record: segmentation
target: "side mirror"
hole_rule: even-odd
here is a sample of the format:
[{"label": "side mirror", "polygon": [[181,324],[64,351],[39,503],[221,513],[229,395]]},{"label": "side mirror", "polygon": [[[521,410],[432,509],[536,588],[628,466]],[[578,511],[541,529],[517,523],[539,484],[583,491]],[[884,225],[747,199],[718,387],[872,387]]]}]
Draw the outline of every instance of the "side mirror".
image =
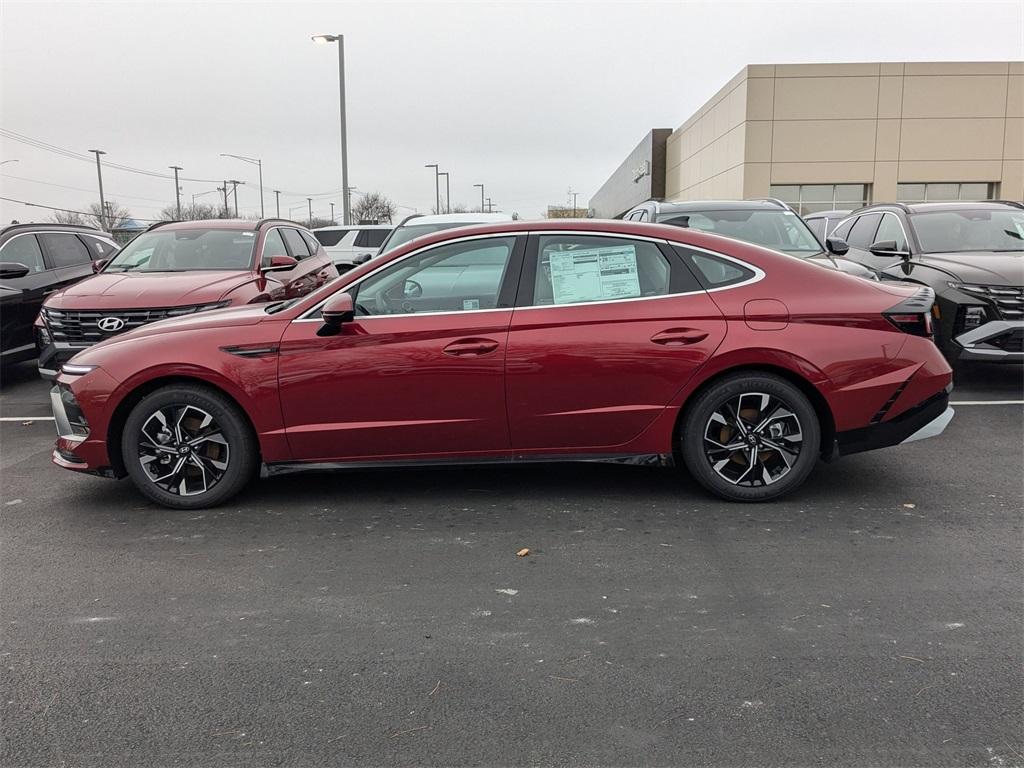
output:
[{"label": "side mirror", "polygon": [[92,261],[92,269],[93,273],[100,273],[109,261],[109,259],[100,259]]},{"label": "side mirror", "polygon": [[878,241],[870,245],[868,250],[873,254],[879,256],[901,257],[909,260],[910,254],[906,251],[899,250],[896,241],[891,240],[885,241]]},{"label": "side mirror", "polygon": [[355,316],[353,297],[349,293],[341,292],[336,294],[327,301],[322,310],[322,318],[323,324],[317,332],[318,336],[331,336],[336,335],[340,332],[342,325],[353,321]]},{"label": "side mirror", "polygon": [[367,253],[362,253],[354,256],[351,262],[355,265],[359,265],[363,264],[367,262],[371,259],[373,254]]},{"label": "side mirror", "polygon": [[848,244],[843,238],[835,236],[826,238],[826,247],[829,252],[835,255],[840,256],[847,254],[850,248]]},{"label": "side mirror", "polygon": [[285,255],[276,255],[270,257],[270,263],[259,268],[261,273],[281,271],[287,271],[292,269],[298,265],[298,261],[293,257]]},{"label": "side mirror", "polygon": [[23,277],[30,273],[29,267],[23,264],[14,262],[0,262],[0,279],[10,279]]}]

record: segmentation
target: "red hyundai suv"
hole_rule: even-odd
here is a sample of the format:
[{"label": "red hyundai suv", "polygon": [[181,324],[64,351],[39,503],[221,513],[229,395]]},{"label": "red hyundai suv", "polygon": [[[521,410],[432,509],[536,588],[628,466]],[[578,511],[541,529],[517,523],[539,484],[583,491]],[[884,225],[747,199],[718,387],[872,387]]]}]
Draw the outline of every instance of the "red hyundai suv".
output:
[{"label": "red hyundai suv", "polygon": [[35,323],[40,373],[45,378],[55,378],[61,364],[83,349],[118,334],[158,320],[186,315],[210,309],[303,296],[337,276],[336,267],[311,232],[289,220],[265,219],[257,222],[238,220],[207,220],[156,224],[130,242],[111,259],[93,262],[96,275],[48,296]]},{"label": "red hyundai suv", "polygon": [[683,463],[701,484],[726,499],[760,502],[799,487],[819,460],[936,435],[949,423],[950,368],[930,339],[931,289],[870,282],[761,247],[689,229],[663,225],[593,220],[522,222],[455,229],[416,239],[301,299],[214,311],[149,325],[92,347],[65,364],[50,397],[59,434],[52,460],[69,469],[131,479],[143,494],[167,507],[199,508],[225,501],[256,476],[306,468],[565,460]]}]

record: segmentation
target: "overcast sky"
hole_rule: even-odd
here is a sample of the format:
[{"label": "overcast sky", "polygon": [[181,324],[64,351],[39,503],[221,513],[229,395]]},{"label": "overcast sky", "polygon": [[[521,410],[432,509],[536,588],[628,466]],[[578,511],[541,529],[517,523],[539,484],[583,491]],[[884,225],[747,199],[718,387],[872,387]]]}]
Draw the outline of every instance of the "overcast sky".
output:
[{"label": "overcast sky", "polygon": [[[581,206],[651,127],[677,127],[747,63],[1024,59],[1024,2],[866,2],[482,3],[217,3],[213,2],[55,3],[0,0],[0,127],[79,154],[99,147],[110,161],[161,173],[177,163],[187,178],[249,180],[238,196],[242,210],[259,212],[256,168],[218,155],[225,152],[263,158],[265,188],[282,192],[282,214],[306,217],[305,197],[315,194],[314,214],[328,214],[331,200],[341,209],[336,47],[313,45],[312,33],[344,33],[346,45],[349,131],[350,185],[362,191],[381,191],[403,206],[401,214],[429,210],[434,200],[433,171],[422,166],[436,162],[451,173],[452,202],[478,206],[480,181],[499,209],[533,218],[549,204],[566,204],[568,187],[578,191]],[[77,210],[98,198],[94,165],[0,137],[0,159],[18,159],[0,167],[0,195]],[[140,218],[151,218],[174,199],[173,181],[108,168],[103,175],[107,198],[119,201]],[[46,219],[46,212],[0,200],[0,221]],[[182,182],[184,198],[216,188],[212,182]],[[267,192],[268,215],[273,213],[273,192]]]}]

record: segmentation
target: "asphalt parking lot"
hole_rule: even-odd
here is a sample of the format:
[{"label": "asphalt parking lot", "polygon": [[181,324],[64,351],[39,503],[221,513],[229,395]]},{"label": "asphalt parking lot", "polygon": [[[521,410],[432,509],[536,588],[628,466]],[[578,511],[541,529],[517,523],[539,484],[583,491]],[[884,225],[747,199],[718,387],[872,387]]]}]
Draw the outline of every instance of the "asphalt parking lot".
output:
[{"label": "asphalt parking lot", "polygon": [[981,366],[958,378],[954,399],[958,413],[944,437],[822,465],[803,489],[780,503],[744,507],[712,500],[687,479],[665,469],[596,465],[356,472],[282,477],[257,484],[230,506],[201,513],[176,513],[147,504],[128,484],[71,474],[49,464],[53,435],[44,385],[28,364],[8,374],[0,390],[2,717],[4,766],[523,765],[817,765],[1024,766],[1024,653],[1022,369]]}]

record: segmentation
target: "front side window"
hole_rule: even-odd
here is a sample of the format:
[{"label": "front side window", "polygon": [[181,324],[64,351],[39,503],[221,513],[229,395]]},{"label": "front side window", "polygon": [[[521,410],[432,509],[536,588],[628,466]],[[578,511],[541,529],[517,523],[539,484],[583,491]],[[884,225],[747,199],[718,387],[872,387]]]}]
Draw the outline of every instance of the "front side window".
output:
[{"label": "front side window", "polygon": [[1007,208],[1006,210],[978,209],[950,210],[912,214],[910,218],[923,253],[964,252],[1019,252],[1024,251],[1024,210]]},{"label": "front side window", "polygon": [[91,261],[88,251],[82,241],[75,234],[57,233],[42,233],[39,237],[47,251],[55,267],[64,267],[85,264]]},{"label": "front side window", "polygon": [[251,268],[257,233],[252,230],[212,229],[189,228],[170,230],[156,230],[139,235],[123,248],[110,262],[104,272],[136,271],[141,272],[174,272],[228,270],[233,271],[247,270]]},{"label": "front side window", "polygon": [[866,249],[875,241],[874,236],[878,226],[881,215],[876,213],[862,215],[855,222],[846,239],[850,246],[862,249]]},{"label": "front side window", "polygon": [[825,237],[826,221],[828,220],[821,218],[808,220],[806,223],[808,227],[817,238],[823,241]]},{"label": "front side window", "polygon": [[535,274],[533,305],[561,305],[668,295],[670,291],[670,265],[656,245],[642,241],[579,235],[543,235],[538,238],[538,261]]},{"label": "front side window", "polygon": [[734,210],[709,210],[686,212],[667,213],[659,219],[660,223],[705,231],[794,255],[807,256],[820,253],[822,248],[803,220],[791,211],[777,208],[769,209],[756,209],[749,208]]},{"label": "front side window", "polygon": [[877,232],[874,238],[874,242],[893,241],[896,243],[896,250],[903,252],[907,251],[907,243],[901,223],[895,214],[889,213],[884,213]]},{"label": "front side window", "polygon": [[280,230],[282,233],[287,245],[291,251],[291,255],[297,260],[301,260],[310,256],[308,247],[298,231],[290,228],[285,228]]},{"label": "front side window", "polygon": [[0,251],[0,261],[14,263],[19,263],[29,268],[30,272],[42,272],[46,269],[43,259],[41,250],[35,235],[28,234],[15,237],[4,245]]},{"label": "front side window", "polygon": [[500,290],[511,258],[515,242],[515,237],[501,237],[442,245],[404,259],[371,276],[356,287],[356,314],[362,316],[397,315],[430,312],[459,312],[497,308]]},{"label": "front side window", "polygon": [[386,229],[368,229],[359,231],[356,236],[354,243],[355,247],[364,248],[380,248],[390,231]]},{"label": "front side window", "polygon": [[262,266],[269,266],[270,258],[274,256],[281,256],[288,255],[282,238],[280,229],[271,229],[264,238],[262,258]]}]

